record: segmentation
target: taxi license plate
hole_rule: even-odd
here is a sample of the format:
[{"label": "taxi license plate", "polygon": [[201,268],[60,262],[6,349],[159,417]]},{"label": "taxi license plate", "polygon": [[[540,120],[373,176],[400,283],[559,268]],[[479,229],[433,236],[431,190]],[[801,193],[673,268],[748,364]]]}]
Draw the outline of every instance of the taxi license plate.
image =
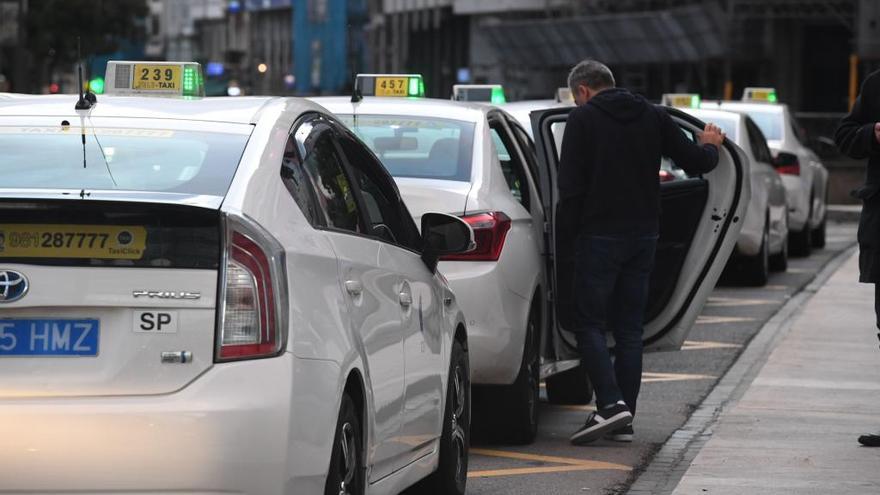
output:
[{"label": "taxi license plate", "polygon": [[9,356],[97,356],[99,348],[99,320],[95,319],[0,319],[0,357]]},{"label": "taxi license plate", "polygon": [[145,250],[147,233],[144,226],[74,225],[0,224],[0,258],[62,258],[135,259],[141,259]]},{"label": "taxi license plate", "polygon": [[162,91],[177,92],[181,91],[182,78],[181,77],[181,67],[177,65],[135,64],[134,65],[133,90],[139,90]]},{"label": "taxi license plate", "polygon": [[376,85],[375,92],[376,96],[386,96],[403,97],[407,96],[408,82],[407,78],[380,77],[376,79]]}]

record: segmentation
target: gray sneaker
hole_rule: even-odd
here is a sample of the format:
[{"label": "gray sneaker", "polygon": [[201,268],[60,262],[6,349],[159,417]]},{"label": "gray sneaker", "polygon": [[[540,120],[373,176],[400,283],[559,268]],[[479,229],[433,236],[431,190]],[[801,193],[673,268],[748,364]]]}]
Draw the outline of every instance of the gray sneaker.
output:
[{"label": "gray sneaker", "polygon": [[616,404],[592,413],[588,417],[586,423],[569,438],[572,444],[579,445],[590,443],[621,427],[631,424],[633,417],[626,405],[620,404]]}]

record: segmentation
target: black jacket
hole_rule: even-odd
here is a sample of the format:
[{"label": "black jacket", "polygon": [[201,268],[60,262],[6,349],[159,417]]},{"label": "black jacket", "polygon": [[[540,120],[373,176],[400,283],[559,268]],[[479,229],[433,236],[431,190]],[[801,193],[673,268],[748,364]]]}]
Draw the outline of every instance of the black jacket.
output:
[{"label": "black jacket", "polygon": [[601,92],[584,105],[571,111],[564,131],[559,170],[560,204],[558,222],[568,218],[570,234],[653,235],[659,232],[660,197],[658,175],[662,156],[668,157],[691,175],[709,172],[718,164],[718,149],[712,145],[699,145],[689,140],[665,110],[624,89],[612,88]]},{"label": "black jacket", "polygon": [[869,75],[863,83],[860,94],[849,115],[843,118],[835,133],[835,141],[841,152],[855,159],[868,159],[864,186],[856,190],[852,194],[863,201],[863,207],[860,218],[858,234],[860,249],[860,281],[868,283],[880,283],[880,193],[880,145],[877,141],[874,132],[874,124],[880,120],[880,70]]}]

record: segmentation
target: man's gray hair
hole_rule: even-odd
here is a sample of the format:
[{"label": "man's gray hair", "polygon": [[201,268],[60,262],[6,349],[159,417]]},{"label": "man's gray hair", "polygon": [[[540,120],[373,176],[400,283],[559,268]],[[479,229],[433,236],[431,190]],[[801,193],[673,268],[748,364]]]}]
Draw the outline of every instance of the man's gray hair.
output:
[{"label": "man's gray hair", "polygon": [[595,60],[587,59],[577,64],[570,72],[568,78],[568,85],[572,92],[576,93],[578,85],[582,84],[594,90],[598,90],[615,87],[615,79],[610,69],[605,65]]}]

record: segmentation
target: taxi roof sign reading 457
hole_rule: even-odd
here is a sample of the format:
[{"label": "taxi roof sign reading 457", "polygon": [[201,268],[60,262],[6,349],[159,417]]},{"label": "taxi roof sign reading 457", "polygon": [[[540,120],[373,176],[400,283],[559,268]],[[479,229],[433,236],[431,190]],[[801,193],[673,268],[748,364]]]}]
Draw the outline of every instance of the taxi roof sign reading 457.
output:
[{"label": "taxi roof sign reading 457", "polygon": [[192,62],[122,61],[109,61],[107,67],[105,81],[105,90],[107,94],[123,95],[187,97],[205,97],[204,78],[200,64]]}]

